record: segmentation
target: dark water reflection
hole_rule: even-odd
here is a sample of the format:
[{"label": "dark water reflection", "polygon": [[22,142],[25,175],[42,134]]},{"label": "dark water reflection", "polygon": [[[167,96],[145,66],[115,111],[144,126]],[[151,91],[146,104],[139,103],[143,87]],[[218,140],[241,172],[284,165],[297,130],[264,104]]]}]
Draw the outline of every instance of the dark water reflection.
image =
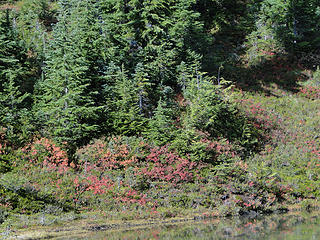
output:
[{"label": "dark water reflection", "polygon": [[254,218],[237,218],[217,220],[197,221],[182,224],[158,226],[153,226],[149,228],[129,230],[116,230],[112,232],[96,232],[82,239],[106,239],[111,240],[120,239],[131,240],[154,239],[199,239],[203,240],[208,239],[282,239],[297,239],[301,240],[308,239],[320,239],[320,212],[315,213],[296,213],[276,215],[272,215]]}]

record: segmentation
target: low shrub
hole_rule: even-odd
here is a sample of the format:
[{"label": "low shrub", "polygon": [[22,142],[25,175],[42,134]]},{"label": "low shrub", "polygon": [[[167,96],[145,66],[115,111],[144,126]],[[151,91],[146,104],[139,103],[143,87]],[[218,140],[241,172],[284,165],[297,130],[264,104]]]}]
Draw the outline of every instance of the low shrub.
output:
[{"label": "low shrub", "polygon": [[306,86],[299,88],[299,92],[298,95],[304,97],[314,100],[316,99],[320,99],[320,87],[312,86]]},{"label": "low shrub", "polygon": [[68,156],[66,151],[55,143],[50,139],[44,138],[36,139],[33,143],[29,144],[22,149],[23,156],[23,160],[35,166],[39,166],[45,168],[50,169],[53,171],[57,170],[61,172],[68,170],[69,166],[74,166],[74,164],[69,162]]},{"label": "low shrub", "polygon": [[11,177],[17,178],[17,175],[11,175],[8,179],[8,177],[4,180],[3,177],[0,182],[0,206],[6,208],[7,212],[11,212],[28,214],[35,213],[39,212],[43,210],[47,204],[58,204],[53,197],[42,192],[38,190],[28,182],[16,184],[18,182],[16,180],[12,180]]}]

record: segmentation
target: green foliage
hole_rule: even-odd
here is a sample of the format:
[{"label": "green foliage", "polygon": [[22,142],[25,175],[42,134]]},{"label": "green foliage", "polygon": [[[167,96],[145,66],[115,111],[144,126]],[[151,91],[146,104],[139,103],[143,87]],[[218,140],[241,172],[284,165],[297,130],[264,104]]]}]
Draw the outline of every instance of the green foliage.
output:
[{"label": "green foliage", "polygon": [[318,87],[320,86],[320,67],[318,66],[316,71],[314,73],[312,83],[313,86]]},{"label": "green foliage", "polygon": [[186,57],[186,50],[191,49],[199,49],[203,46],[199,40],[199,34],[203,31],[202,24],[198,21],[199,15],[192,8],[194,1],[164,1],[160,0],[151,2],[145,1],[133,1],[125,2],[118,0],[106,0],[101,2],[102,19],[104,19],[106,30],[111,32],[113,36],[107,36],[110,42],[108,43],[110,47],[117,46],[117,51],[113,60],[125,65],[126,69],[133,74],[138,63],[142,63],[150,79],[151,83],[158,85],[162,83],[166,85],[175,85],[175,69],[178,63]]},{"label": "green foliage", "polygon": [[28,50],[28,54],[34,58],[34,70],[38,77],[41,73],[40,68],[43,64],[44,56],[47,45],[48,34],[45,30],[51,30],[51,23],[54,22],[54,13],[51,11],[48,0],[42,0],[38,1],[34,0],[25,0],[18,3],[19,9],[15,14],[16,27],[19,29],[19,37],[23,39]]},{"label": "green foliage", "polygon": [[6,133],[5,129],[0,129],[0,173],[4,173],[10,171],[12,168],[12,160],[14,160],[14,156],[15,157],[10,146],[9,147],[9,142],[7,141],[5,133]]},{"label": "green foliage", "polygon": [[30,115],[27,111],[30,109],[30,87],[28,83],[32,82],[32,77],[30,71],[31,66],[23,42],[18,39],[18,33],[16,28],[13,24],[10,12],[7,10],[5,15],[2,16],[0,22],[0,80],[0,124],[6,128],[6,137],[12,144],[17,145],[21,144],[27,136],[29,128],[27,122]]},{"label": "green foliage", "polygon": [[185,96],[191,103],[188,105],[184,123],[186,128],[194,128],[209,134],[209,138],[223,137],[240,145],[246,147],[249,151],[254,149],[254,145],[258,142],[258,136],[255,130],[247,122],[244,116],[242,116],[236,106],[223,99],[223,95],[221,85],[213,85],[212,82],[204,79],[200,81],[201,75],[197,79],[192,81],[185,91]]},{"label": "green foliage", "polygon": [[146,138],[150,139],[150,141],[154,144],[158,146],[161,146],[172,142],[172,141],[176,136],[177,132],[177,128],[174,124],[173,117],[174,115],[172,109],[168,107],[166,103],[160,99],[158,103],[158,105],[154,112],[154,116],[149,120],[147,129],[145,133]]},{"label": "green foliage", "polygon": [[39,211],[43,210],[46,204],[55,204],[54,198],[44,193],[39,191],[31,185],[25,179],[14,174],[8,174],[3,176],[0,180],[0,201],[1,205],[6,207],[8,212],[11,211],[18,213],[28,213],[26,214],[41,212]]},{"label": "green foliage", "polygon": [[12,163],[15,159],[16,156],[9,152],[9,153],[6,151],[11,149],[2,150],[4,149],[1,150],[0,163],[0,173],[5,173],[11,171],[13,167],[12,164]]},{"label": "green foliage", "polygon": [[176,132],[174,140],[171,143],[169,147],[171,149],[178,152],[180,156],[187,157],[189,157],[192,161],[197,162],[201,162],[201,161],[214,163],[212,160],[212,156],[210,151],[207,150],[207,144],[203,142],[200,141],[202,137],[197,134],[196,130],[192,128],[191,129],[185,128],[187,129],[181,129]]},{"label": "green foliage", "polygon": [[144,86],[147,82],[145,76],[142,72],[137,72],[137,75],[129,79],[126,71],[124,67],[121,69],[111,65],[108,72],[112,78],[114,82],[114,86],[106,85],[107,98],[108,102],[110,111],[110,115],[112,118],[112,126],[115,133],[127,135],[133,135],[141,133],[144,130],[146,121],[142,111],[143,105],[142,107],[143,95],[145,94],[145,90]]},{"label": "green foliage", "polygon": [[[52,136],[60,142],[67,141],[71,148],[75,148],[76,144],[80,144],[87,138],[91,138],[93,134],[97,132],[98,126],[96,123],[101,107],[95,105],[94,99],[95,91],[89,91],[89,87],[93,84],[94,78],[91,78],[88,72],[90,68],[90,60],[86,53],[86,43],[92,39],[87,25],[83,25],[84,21],[87,21],[90,13],[85,2],[81,2],[81,4],[74,4],[71,6],[62,6],[58,18],[59,22],[55,26],[53,33],[53,39],[46,53],[46,59],[45,78],[40,80],[37,84],[34,109],[38,120],[45,135]],[[81,22],[77,21],[79,14],[83,16]]]},{"label": "green foliage", "polygon": [[[272,211],[280,204],[301,198],[319,198],[319,142],[316,134],[318,127],[319,69],[315,73],[292,69],[295,64],[286,65],[278,55],[316,49],[319,44],[319,10],[316,0],[293,1],[275,0],[244,1],[216,0],[118,0],[84,1],[70,0],[23,0],[11,5],[5,5],[8,11],[1,13],[0,28],[0,178],[0,223],[11,213],[59,212],[65,210],[86,208],[116,211],[135,209],[139,217],[155,214],[159,217],[175,217],[183,207],[198,212],[214,208],[226,215],[241,214],[251,211]],[[277,97],[253,95],[255,100],[242,99],[250,96],[238,94],[235,86],[242,76],[250,83],[270,78],[270,82],[283,83],[277,90]],[[302,72],[314,77],[306,82],[298,95],[285,93],[286,86],[294,81],[296,90],[299,85],[291,76],[302,76]],[[236,84],[223,78],[228,74]],[[241,60],[257,67],[248,68]],[[27,142],[31,135],[36,135],[31,143]],[[86,144],[96,137],[100,139]],[[132,219],[133,215],[123,217]],[[263,68],[262,73],[255,71]]]},{"label": "green foliage", "polygon": [[319,32],[320,28],[319,19],[320,21],[320,11],[319,4],[317,0],[292,0],[289,8],[288,15],[292,23],[290,26],[294,36],[294,39],[296,42],[295,50],[300,51],[308,52],[318,48],[320,43],[320,39],[317,32]]},{"label": "green foliage", "polygon": [[279,53],[285,50],[289,52],[306,52],[316,50],[319,45],[320,38],[316,36],[319,29],[319,18],[320,20],[319,8],[315,0],[292,0],[288,1],[280,0],[264,0],[253,4],[258,11],[255,14],[256,30],[251,33],[248,37],[248,43],[249,47],[248,54],[250,63],[256,64],[261,61],[261,60],[266,53],[275,52]]},{"label": "green foliage", "polygon": [[0,224],[1,224],[6,220],[9,215],[9,214],[8,210],[4,207],[1,206],[0,209]]}]

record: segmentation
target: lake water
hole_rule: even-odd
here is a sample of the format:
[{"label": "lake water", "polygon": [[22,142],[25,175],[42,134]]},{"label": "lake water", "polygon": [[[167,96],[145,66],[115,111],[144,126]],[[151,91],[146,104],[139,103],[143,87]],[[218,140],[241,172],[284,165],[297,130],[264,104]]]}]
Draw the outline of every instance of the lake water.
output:
[{"label": "lake water", "polygon": [[131,240],[154,239],[172,239],[176,240],[195,239],[203,240],[210,239],[279,239],[296,239],[300,240],[309,239],[320,239],[320,212],[315,212],[311,213],[305,212],[300,213],[280,214],[275,214],[267,216],[259,216],[254,218],[250,217],[246,217],[218,219],[214,219],[203,221],[194,221],[186,223],[180,223],[174,224],[168,223],[162,226],[138,227],[134,229],[128,230],[94,231],[85,237],[77,239],[106,239],[111,240],[120,239]]}]

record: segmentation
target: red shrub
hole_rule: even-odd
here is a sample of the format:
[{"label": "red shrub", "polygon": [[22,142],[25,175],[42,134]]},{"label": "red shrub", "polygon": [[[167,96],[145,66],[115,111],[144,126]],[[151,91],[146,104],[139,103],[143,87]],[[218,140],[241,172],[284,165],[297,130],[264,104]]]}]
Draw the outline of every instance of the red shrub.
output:
[{"label": "red shrub", "polygon": [[141,162],[141,169],[136,173],[137,175],[142,174],[153,181],[163,181],[173,183],[185,182],[189,182],[193,180],[193,170],[195,170],[197,166],[197,163],[189,161],[190,160],[181,158],[176,154],[172,152],[169,152],[166,146],[160,147],[162,148],[157,147],[153,148],[148,156],[146,157],[145,162]]},{"label": "red shrub", "polygon": [[205,138],[201,139],[201,142],[206,143],[208,151],[216,153],[214,157],[216,158],[221,155],[223,155],[233,158],[236,156],[236,152],[233,148],[232,144],[227,140],[223,141],[224,140],[212,141],[208,139]]},{"label": "red shrub", "polygon": [[319,87],[305,86],[307,87],[302,87],[299,89],[299,93],[298,93],[299,95],[313,100],[318,99],[320,99],[320,89]]},{"label": "red shrub", "polygon": [[77,151],[76,156],[78,157],[78,161],[79,167],[84,168],[88,171],[94,169],[104,172],[102,171],[117,169],[123,169],[133,165],[137,162],[137,158],[129,151],[129,146],[125,144],[121,143],[120,138],[112,138],[115,142],[111,148],[107,146],[107,143],[103,140],[97,140],[93,143],[86,146],[82,148]]},{"label": "red shrub", "polygon": [[68,170],[68,159],[67,152],[60,147],[55,144],[52,140],[45,138],[41,138],[28,145],[22,149],[23,153],[25,154],[24,157],[27,160],[33,165],[35,165],[47,168],[53,171],[58,169],[60,173]]},{"label": "red shrub", "polygon": [[251,124],[252,124],[258,129],[266,131],[271,131],[269,130],[275,129],[282,123],[281,119],[275,114],[272,112],[265,109],[259,104],[254,103],[252,100],[246,99],[241,99],[240,102],[245,112],[245,113],[249,120]]}]

